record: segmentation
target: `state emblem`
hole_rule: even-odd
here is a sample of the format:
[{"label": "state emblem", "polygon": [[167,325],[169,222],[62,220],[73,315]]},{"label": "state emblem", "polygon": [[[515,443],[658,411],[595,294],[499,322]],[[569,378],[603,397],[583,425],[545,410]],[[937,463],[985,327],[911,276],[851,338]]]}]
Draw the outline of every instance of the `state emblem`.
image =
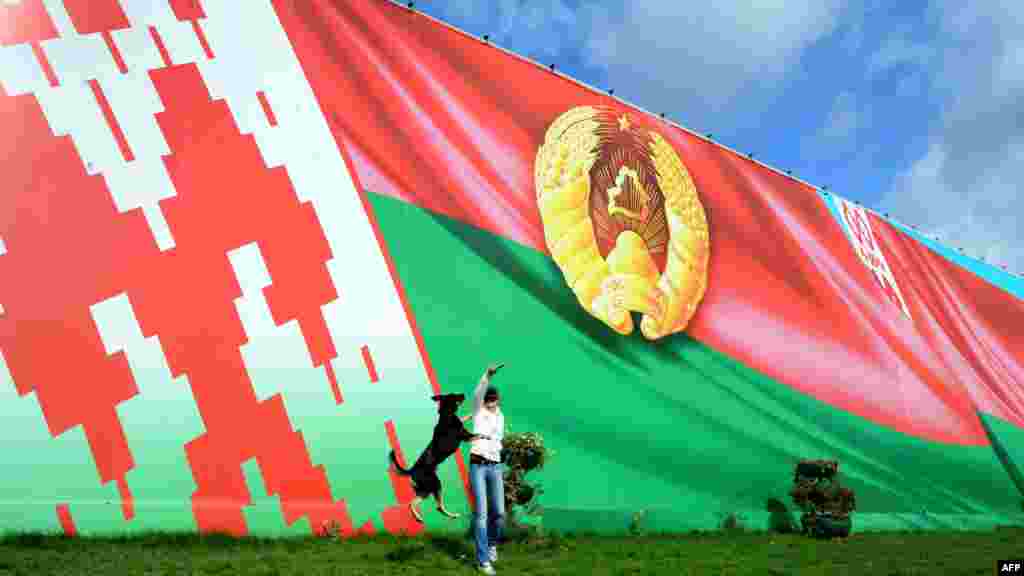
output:
[{"label": "state emblem", "polygon": [[673,147],[655,130],[643,127],[628,115],[606,107],[581,106],[569,110],[551,122],[535,160],[536,194],[548,249],[583,309],[622,335],[634,331],[633,312],[640,315],[640,332],[652,341],[685,330],[704,295],[707,286],[710,245],[708,224],[694,181]]}]

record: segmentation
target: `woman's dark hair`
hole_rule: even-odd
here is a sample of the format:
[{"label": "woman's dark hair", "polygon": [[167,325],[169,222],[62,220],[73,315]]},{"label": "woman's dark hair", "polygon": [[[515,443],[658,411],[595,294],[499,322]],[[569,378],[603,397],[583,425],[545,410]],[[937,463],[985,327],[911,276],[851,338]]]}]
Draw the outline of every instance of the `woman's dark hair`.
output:
[{"label": "woman's dark hair", "polygon": [[499,393],[497,389],[493,387],[489,387],[486,391],[484,397],[484,401],[486,402],[499,399]]}]

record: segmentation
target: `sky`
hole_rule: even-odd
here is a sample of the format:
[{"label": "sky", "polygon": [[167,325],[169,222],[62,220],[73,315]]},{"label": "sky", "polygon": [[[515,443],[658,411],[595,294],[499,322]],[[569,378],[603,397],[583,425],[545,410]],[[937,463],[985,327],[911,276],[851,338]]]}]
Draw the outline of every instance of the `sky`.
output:
[{"label": "sky", "polygon": [[419,0],[414,8],[543,64],[555,64],[558,70],[597,88],[612,88],[623,100],[670,119],[781,170],[888,215],[974,257],[1024,274],[1024,212],[1016,193],[1024,179],[1024,2],[1017,0],[900,0],[779,0],[695,2],[679,0]]}]

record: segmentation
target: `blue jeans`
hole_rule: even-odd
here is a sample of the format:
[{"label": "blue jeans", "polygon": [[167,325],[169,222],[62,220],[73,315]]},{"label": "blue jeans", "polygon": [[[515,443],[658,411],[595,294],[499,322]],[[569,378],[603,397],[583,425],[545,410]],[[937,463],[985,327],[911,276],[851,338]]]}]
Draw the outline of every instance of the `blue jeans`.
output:
[{"label": "blue jeans", "polygon": [[505,512],[503,477],[503,464],[477,464],[470,464],[470,480],[475,502],[475,510],[473,518],[473,526],[478,564],[488,563],[488,546],[495,546],[503,536]]}]

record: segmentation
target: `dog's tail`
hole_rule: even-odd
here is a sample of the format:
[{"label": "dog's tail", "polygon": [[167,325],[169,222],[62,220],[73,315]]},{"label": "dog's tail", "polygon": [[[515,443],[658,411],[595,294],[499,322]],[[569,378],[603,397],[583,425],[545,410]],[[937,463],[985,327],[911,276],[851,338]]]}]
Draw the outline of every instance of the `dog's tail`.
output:
[{"label": "dog's tail", "polygon": [[396,458],[394,451],[389,452],[389,458],[392,465],[393,465],[400,475],[405,476],[410,476],[412,472],[404,468],[399,464]]}]

